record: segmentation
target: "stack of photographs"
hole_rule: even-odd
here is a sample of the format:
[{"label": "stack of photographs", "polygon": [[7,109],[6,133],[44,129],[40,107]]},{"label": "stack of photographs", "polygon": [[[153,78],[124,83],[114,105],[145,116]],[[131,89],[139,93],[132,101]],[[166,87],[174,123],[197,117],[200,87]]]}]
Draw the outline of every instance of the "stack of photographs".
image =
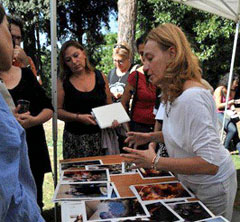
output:
[{"label": "stack of photographs", "polygon": [[142,179],[151,179],[166,178],[170,178],[172,177],[173,179],[174,175],[170,172],[163,171],[152,169],[148,169],[140,168],[139,167],[138,172],[140,175]]},{"label": "stack of photographs", "polygon": [[137,198],[144,203],[151,203],[160,200],[170,201],[184,199],[189,198],[193,198],[195,197],[183,184],[178,181],[170,181],[172,182],[167,182],[148,184],[134,185],[130,186],[130,188]]},{"label": "stack of photographs", "polygon": [[101,165],[103,164],[102,160],[90,160],[88,161],[82,161],[68,162],[64,162],[60,163],[60,173],[64,170],[74,170],[85,169],[87,165]]},{"label": "stack of photographs", "polygon": [[148,184],[131,185],[130,187],[135,197],[120,198],[118,191],[114,183],[110,182],[110,176],[125,174],[139,173],[142,179],[175,178],[171,172],[158,171],[151,169],[134,169],[135,165],[123,162],[118,164],[105,164],[100,160],[93,160],[88,161],[64,162],[60,164],[60,181],[56,188],[53,200],[55,202],[60,201],[62,209],[62,222],[124,222],[141,221],[162,222],[171,221],[175,222],[179,221],[216,222],[227,222],[226,219],[220,216],[216,217],[199,201],[188,201],[188,199],[195,198],[194,194],[189,191],[180,181],[161,182]]},{"label": "stack of photographs", "polygon": [[212,218],[211,218],[198,221],[196,222],[230,222],[228,220],[221,216],[217,216]]},{"label": "stack of photographs", "polygon": [[58,184],[54,195],[53,201],[81,200],[90,199],[109,198],[110,196],[109,187],[110,187],[109,183],[105,182],[103,183],[84,183],[64,184]]},{"label": "stack of photographs", "polygon": [[62,202],[61,207],[61,221],[64,222],[83,222],[83,216],[85,212],[84,211],[84,202]]},{"label": "stack of photographs", "polygon": [[214,215],[199,201],[190,201],[192,202],[178,203],[172,203],[167,205],[172,208],[185,222],[197,221],[209,218],[212,218]]},{"label": "stack of photographs", "polygon": [[87,164],[86,169],[91,170],[104,169],[108,169],[111,176],[113,175],[128,174],[132,174],[137,173],[137,171],[136,169],[132,169],[130,168],[134,166],[133,164],[129,164],[124,162],[117,164],[111,164],[95,165],[88,165]]},{"label": "stack of photographs", "polygon": [[68,183],[87,182],[105,182],[110,181],[109,172],[109,171],[105,169],[106,170],[64,170],[62,173],[61,178],[61,182],[64,183]]},{"label": "stack of photographs", "polygon": [[98,200],[91,200],[85,201],[85,206],[86,214],[84,214],[83,221],[89,221],[93,222],[102,221],[119,221],[129,219],[146,218],[150,216],[149,213],[144,205],[140,204],[137,198],[116,198],[118,199]]}]

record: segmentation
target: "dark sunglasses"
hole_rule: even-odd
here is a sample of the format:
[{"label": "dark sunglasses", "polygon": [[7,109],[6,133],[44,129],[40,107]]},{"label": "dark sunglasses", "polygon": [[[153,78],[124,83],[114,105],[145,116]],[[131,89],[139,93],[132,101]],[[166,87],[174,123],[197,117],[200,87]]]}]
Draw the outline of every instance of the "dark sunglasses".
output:
[{"label": "dark sunglasses", "polygon": [[117,44],[113,46],[115,47],[113,48],[119,48],[127,50],[129,53],[129,49],[123,45],[119,44]]}]

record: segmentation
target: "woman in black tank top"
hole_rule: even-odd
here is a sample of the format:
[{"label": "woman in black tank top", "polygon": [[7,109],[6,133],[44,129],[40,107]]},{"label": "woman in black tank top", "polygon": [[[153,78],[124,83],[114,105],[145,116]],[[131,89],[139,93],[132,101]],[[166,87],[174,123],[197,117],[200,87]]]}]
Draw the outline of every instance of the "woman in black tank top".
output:
[{"label": "woman in black tank top", "polygon": [[110,92],[106,78],[102,73],[92,68],[89,62],[83,47],[77,41],[68,41],[63,44],[60,53],[60,77],[58,81],[58,118],[65,122],[65,126],[63,136],[63,155],[64,159],[71,158],[85,157],[90,156],[103,155],[104,153],[101,146],[101,138],[100,129],[98,126],[91,113],[92,108],[112,103]]}]

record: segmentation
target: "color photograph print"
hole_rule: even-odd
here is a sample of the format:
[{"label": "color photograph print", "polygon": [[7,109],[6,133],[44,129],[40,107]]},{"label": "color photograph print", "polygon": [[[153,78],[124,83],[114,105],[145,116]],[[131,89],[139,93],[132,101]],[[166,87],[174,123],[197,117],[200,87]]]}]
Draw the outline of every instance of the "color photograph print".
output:
[{"label": "color photograph print", "polygon": [[53,201],[74,200],[94,199],[105,198],[106,198],[110,197],[109,184],[110,183],[75,183],[73,184],[58,184],[57,188],[56,188],[54,196]]},{"label": "color photograph print", "polygon": [[152,169],[148,169],[140,168],[139,167],[138,172],[142,178],[143,179],[150,179],[165,178],[170,178],[175,176],[170,172],[163,171]]},{"label": "color photograph print", "polygon": [[110,181],[109,171],[105,169],[106,170],[68,170],[64,170],[62,173],[61,179],[61,183],[69,183],[86,182],[92,182],[90,183],[97,182],[105,182]]},{"label": "color photograph print", "polygon": [[124,173],[122,171],[123,167],[121,162],[120,164],[112,164],[96,165],[98,166],[94,165],[90,165],[86,166],[86,169],[89,170],[106,169],[110,170],[109,171],[109,174],[112,175],[116,175]]},{"label": "color photograph print", "polygon": [[230,221],[225,218],[221,216],[217,216],[212,218],[201,220],[197,221],[199,222],[228,222]]},{"label": "color photograph print", "polygon": [[145,205],[150,214],[150,221],[163,222],[169,221],[173,222],[178,221],[183,221],[181,217],[176,213],[168,206],[165,203],[161,202],[155,202],[157,203],[147,204]]},{"label": "color photograph print", "polygon": [[199,201],[192,201],[190,202],[182,203],[168,204],[168,206],[172,208],[179,216],[183,218],[185,222],[197,221],[205,219],[214,217],[214,214],[213,214],[207,209],[205,205],[204,205]]},{"label": "color photograph print", "polygon": [[119,199],[97,200],[93,200],[85,201],[85,207],[86,211],[85,215],[86,217],[86,221],[107,221],[111,220],[116,221],[128,219],[133,219],[146,217],[150,216],[145,206],[139,203],[139,201],[135,198],[117,198]]},{"label": "color photograph print", "polygon": [[122,162],[122,173],[125,174],[133,174],[137,173],[137,169],[133,169],[131,168],[137,166],[133,163]]},{"label": "color photograph print", "polygon": [[88,161],[82,161],[70,162],[66,162],[60,163],[60,169],[61,171],[66,170],[72,170],[85,169],[85,166],[90,165],[99,165],[103,164],[102,160],[90,160]]},{"label": "color photograph print", "polygon": [[113,198],[120,198],[120,197],[119,193],[114,183],[111,182],[110,185],[110,193],[111,193],[110,197]]},{"label": "color photograph print", "polygon": [[130,188],[137,198],[145,203],[151,203],[156,202],[159,200],[170,201],[196,197],[183,185],[183,184],[177,181],[173,181],[169,182],[155,183],[150,184],[132,185],[131,184]]},{"label": "color photograph print", "polygon": [[83,214],[85,213],[84,208],[84,203],[82,202],[77,202],[73,201],[75,202],[65,202],[61,203],[61,221],[64,222],[83,222]]}]

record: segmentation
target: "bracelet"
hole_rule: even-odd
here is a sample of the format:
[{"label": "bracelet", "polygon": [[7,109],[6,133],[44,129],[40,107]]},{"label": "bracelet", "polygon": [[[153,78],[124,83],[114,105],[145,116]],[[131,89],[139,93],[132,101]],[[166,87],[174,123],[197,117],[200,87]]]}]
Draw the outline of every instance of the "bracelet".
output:
[{"label": "bracelet", "polygon": [[157,153],[153,158],[151,162],[151,168],[154,169],[154,164],[157,157]]},{"label": "bracelet", "polygon": [[158,154],[154,162],[153,167],[154,170],[157,170],[157,165],[159,160],[161,156],[159,155]]}]

